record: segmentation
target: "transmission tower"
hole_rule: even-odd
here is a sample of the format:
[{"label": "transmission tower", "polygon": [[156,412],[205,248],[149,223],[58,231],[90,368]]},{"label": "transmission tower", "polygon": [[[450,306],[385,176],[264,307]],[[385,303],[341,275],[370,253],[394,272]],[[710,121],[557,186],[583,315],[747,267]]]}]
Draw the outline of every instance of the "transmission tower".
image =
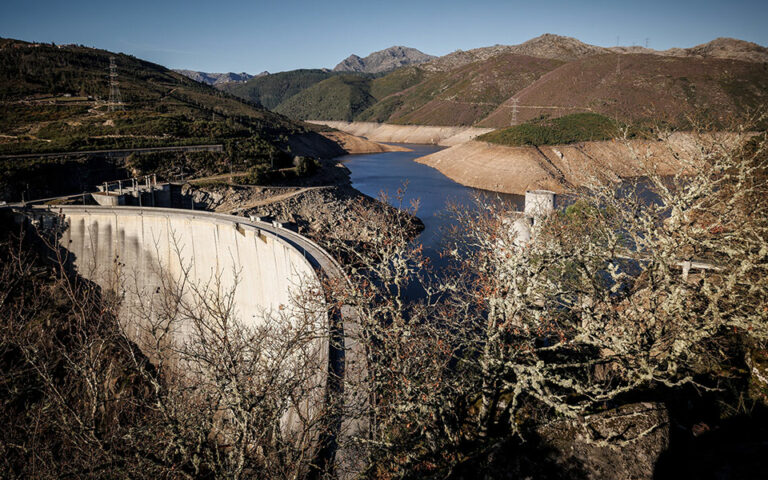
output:
[{"label": "transmission tower", "polygon": [[512,98],[512,115],[511,124],[512,126],[517,125],[517,120],[518,106],[519,100],[516,98]]},{"label": "transmission tower", "polygon": [[108,110],[110,111],[123,110],[123,105],[119,89],[119,83],[117,79],[118,76],[117,69],[114,57],[110,57],[109,78],[110,91],[109,95]]}]

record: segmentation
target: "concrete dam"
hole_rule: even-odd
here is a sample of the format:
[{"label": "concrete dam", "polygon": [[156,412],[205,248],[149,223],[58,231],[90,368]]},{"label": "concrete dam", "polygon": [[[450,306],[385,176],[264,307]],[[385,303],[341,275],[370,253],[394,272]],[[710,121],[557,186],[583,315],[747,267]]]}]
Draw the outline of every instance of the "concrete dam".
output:
[{"label": "concrete dam", "polygon": [[187,269],[189,280],[196,285],[206,285],[214,281],[220,282],[221,290],[228,291],[236,286],[234,301],[244,322],[253,321],[261,315],[282,310],[291,303],[291,293],[302,285],[319,284],[315,266],[322,268],[319,248],[303,237],[288,231],[277,232],[279,227],[261,222],[257,224],[244,218],[174,209],[123,207],[66,206],[52,209],[64,218],[68,226],[62,233],[59,243],[73,256],[76,269],[84,277],[108,288],[115,287],[110,283],[117,262],[126,281],[132,282],[134,273],[141,276],[136,279],[143,294],[153,295],[159,283],[159,268],[176,279]]},{"label": "concrete dam", "polygon": [[[57,231],[58,247],[66,253],[68,263],[79,275],[106,290],[116,291],[123,299],[118,319],[129,338],[144,350],[146,326],[134,312],[139,308],[151,308],[167,281],[184,278],[206,291],[217,290],[232,293],[237,316],[245,326],[258,326],[268,315],[278,315],[281,321],[290,321],[300,314],[292,311],[299,290],[321,292],[323,278],[346,279],[341,266],[323,249],[305,237],[275,224],[215,213],[167,208],[51,205],[13,208],[16,218],[35,223],[44,231]],[[354,338],[346,338],[354,329],[350,309],[344,306],[339,312],[318,309],[314,320],[318,332],[311,354],[317,373],[307,390],[312,393],[301,402],[300,413],[290,412],[283,422],[288,428],[299,419],[322,411],[332,395],[334,390],[341,392],[344,376],[362,375],[361,347]],[[339,419],[342,436],[365,430],[364,425]],[[190,326],[182,324],[174,332],[175,339],[182,342],[192,334]],[[335,462],[349,463],[350,459],[341,448]],[[357,401],[346,391],[344,404]]]}]

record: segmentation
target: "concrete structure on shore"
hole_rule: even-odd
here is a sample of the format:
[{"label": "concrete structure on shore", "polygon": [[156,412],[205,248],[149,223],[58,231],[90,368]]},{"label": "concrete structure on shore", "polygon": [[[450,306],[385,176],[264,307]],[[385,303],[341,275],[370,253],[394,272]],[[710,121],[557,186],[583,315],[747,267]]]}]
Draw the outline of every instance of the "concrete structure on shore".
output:
[{"label": "concrete structure on shore", "polygon": [[514,212],[511,217],[507,222],[511,223],[511,228],[515,235],[514,244],[520,248],[530,242],[535,232],[536,223],[539,218],[546,216],[555,211],[556,201],[556,193],[546,190],[534,190],[525,192],[525,203],[523,212]]},{"label": "concrete structure on shore", "polygon": [[98,191],[90,194],[94,201],[100,206],[123,206],[130,205],[135,206],[166,207],[172,207],[171,183],[162,183],[158,184],[156,175],[148,175],[141,178],[133,178],[104,183],[98,187]]}]

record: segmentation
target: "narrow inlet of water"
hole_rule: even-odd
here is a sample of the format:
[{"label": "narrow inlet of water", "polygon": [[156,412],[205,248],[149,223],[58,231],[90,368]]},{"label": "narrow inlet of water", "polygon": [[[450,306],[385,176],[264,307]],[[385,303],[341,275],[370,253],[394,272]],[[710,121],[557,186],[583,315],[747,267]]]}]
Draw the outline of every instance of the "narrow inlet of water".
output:
[{"label": "narrow inlet of water", "polygon": [[414,159],[439,151],[444,147],[429,145],[401,144],[412,151],[342,156],[338,159],[350,170],[352,186],[361,192],[377,199],[382,192],[387,193],[391,202],[399,188],[406,187],[404,205],[409,205],[411,201],[419,200],[418,217],[423,221],[425,228],[416,241],[424,246],[425,253],[439,269],[441,262],[439,253],[449,230],[455,223],[449,212],[450,204],[470,209],[476,208],[475,197],[486,195],[496,196],[510,203],[510,208],[521,208],[525,197],[518,195],[502,194],[466,187],[450,179],[432,167],[415,162]]}]

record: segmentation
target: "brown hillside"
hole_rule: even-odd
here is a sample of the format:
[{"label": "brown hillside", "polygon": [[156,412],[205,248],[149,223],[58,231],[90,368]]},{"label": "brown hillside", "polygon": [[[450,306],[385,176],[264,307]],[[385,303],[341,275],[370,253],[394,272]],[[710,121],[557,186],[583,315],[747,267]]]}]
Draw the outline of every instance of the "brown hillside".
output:
[{"label": "brown hillside", "polygon": [[[517,121],[521,122],[545,115],[556,116],[583,111],[590,111],[617,117],[624,120],[661,119],[676,123],[683,121],[685,115],[707,113],[724,122],[768,100],[768,70],[764,64],[714,58],[677,57],[643,54],[607,54],[587,57],[568,63],[549,73],[515,95],[519,102]],[[480,122],[478,126],[501,127],[510,125],[512,115],[512,103],[510,99]]]},{"label": "brown hillside", "polygon": [[474,49],[466,51],[457,51],[422,65],[425,70],[432,71],[442,71],[451,70],[473,62],[482,61],[504,54],[522,55],[564,61],[570,61],[587,56],[607,53],[608,49],[584,43],[574,38],[556,35],[547,33],[518,45],[499,45]]},{"label": "brown hillside", "polygon": [[694,56],[729,59],[762,63],[768,62],[768,48],[759,45],[754,43],[731,38],[725,38],[721,37],[710,42],[686,49],[671,49],[660,53],[665,54],[688,56]]},{"label": "brown hillside", "polygon": [[447,72],[436,72],[429,74],[428,78],[415,86],[384,99],[381,104],[390,104],[393,108],[387,110],[389,116],[377,117],[374,112],[382,105],[375,106],[367,116],[365,111],[358,119],[382,121],[403,124],[440,125],[472,125],[489,114],[503,102],[517,91],[533,83],[547,72],[553,70],[563,64],[561,61],[514,54],[502,54],[486,60],[472,63]]}]

